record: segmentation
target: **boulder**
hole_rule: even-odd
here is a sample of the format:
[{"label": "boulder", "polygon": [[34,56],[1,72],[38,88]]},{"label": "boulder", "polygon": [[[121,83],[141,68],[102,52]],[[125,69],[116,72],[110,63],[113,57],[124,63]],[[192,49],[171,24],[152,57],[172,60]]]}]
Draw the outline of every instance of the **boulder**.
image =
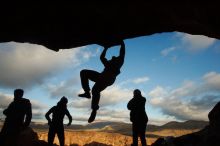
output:
[{"label": "boulder", "polygon": [[40,140],[39,139],[37,134],[32,128],[28,127],[26,128],[24,128],[20,133],[17,138],[13,137],[7,137],[5,140],[5,146],[15,146],[13,145],[18,146],[48,146],[48,143],[46,141]]}]

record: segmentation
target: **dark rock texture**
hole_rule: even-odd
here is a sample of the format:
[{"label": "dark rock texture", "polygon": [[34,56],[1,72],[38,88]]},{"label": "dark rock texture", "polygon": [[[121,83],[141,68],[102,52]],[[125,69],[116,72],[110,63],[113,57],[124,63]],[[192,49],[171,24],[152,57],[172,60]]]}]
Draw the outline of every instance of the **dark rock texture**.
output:
[{"label": "dark rock texture", "polygon": [[[13,145],[18,146],[48,146],[48,143],[46,141],[40,140],[39,139],[37,134],[32,128],[28,127],[24,129],[20,132],[19,136],[14,139],[11,137],[7,137],[5,140],[5,146],[15,146]],[[58,145],[53,145],[56,146]]]},{"label": "dark rock texture", "polygon": [[220,39],[220,11],[218,1],[212,1],[199,2],[191,0],[179,1],[136,1],[106,1],[104,2],[92,0],[94,1],[86,1],[82,2],[76,1],[71,2],[69,1],[56,2],[54,1],[49,4],[41,2],[15,3],[1,4],[0,15],[1,20],[0,27],[0,42],[7,42],[11,41],[22,42],[26,42],[43,45],[54,50],[71,48],[91,44],[104,44],[113,45],[118,44],[119,40],[124,39],[132,38],[140,36],[149,35],[156,33],[178,31],[193,34],[199,34]]}]

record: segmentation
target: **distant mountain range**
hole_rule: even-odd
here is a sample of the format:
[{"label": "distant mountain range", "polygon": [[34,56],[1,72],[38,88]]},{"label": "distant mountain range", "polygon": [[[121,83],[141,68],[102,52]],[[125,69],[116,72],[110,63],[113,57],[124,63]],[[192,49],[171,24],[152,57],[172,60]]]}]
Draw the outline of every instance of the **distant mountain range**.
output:
[{"label": "distant mountain range", "polygon": [[[67,131],[68,130],[75,130],[79,131],[90,130],[100,131],[107,132],[118,133],[126,135],[131,135],[131,123],[115,122],[96,122],[91,124],[85,125],[72,125],[68,127],[65,127]],[[161,126],[151,125],[147,125],[147,131],[151,132],[163,130],[168,129],[184,130],[188,130],[201,129],[205,127],[209,123],[206,121],[202,121],[188,120],[190,121],[181,122],[177,122],[175,121],[169,122]],[[32,122],[31,125],[32,128],[35,129],[42,131],[48,130],[49,128],[50,127],[46,124],[42,123],[36,123]],[[1,126],[3,122],[1,120],[0,122],[0,126]]]},{"label": "distant mountain range", "polygon": [[[126,135],[131,135],[131,123],[113,122],[98,122],[90,124],[83,126],[83,129],[81,129],[78,127],[80,129],[75,129],[77,130],[90,130],[94,129],[95,130],[107,132],[111,132],[118,133]],[[188,120],[190,121],[181,122],[177,122],[175,121],[169,122],[161,126],[151,125],[152,124],[147,125],[147,131],[151,132],[164,130],[169,129],[175,130],[173,129],[180,130],[190,130],[201,129],[205,127],[209,123],[206,121],[202,121]],[[73,125],[74,126],[70,128],[73,129],[78,128],[75,126]]]},{"label": "distant mountain range", "polygon": [[168,122],[168,123],[161,126],[152,127],[151,131],[152,130],[153,131],[154,130],[169,129],[188,129],[190,130],[195,129],[199,129],[203,128],[209,124],[209,122],[205,121],[199,121],[191,120],[187,120],[189,121],[181,122],[175,122],[177,121]]},{"label": "distant mountain range", "polygon": [[[206,121],[202,121],[188,120],[190,121],[180,122],[172,121],[165,124],[161,126],[158,126],[149,124],[147,125],[147,129],[150,131],[156,131],[164,129],[196,129],[200,129],[208,125],[208,122]],[[129,128],[131,127],[131,123],[115,122],[97,122],[95,123],[89,124],[85,126],[83,126],[83,129],[104,129],[110,127],[113,129],[124,129]],[[75,127],[74,124],[73,127]]]}]

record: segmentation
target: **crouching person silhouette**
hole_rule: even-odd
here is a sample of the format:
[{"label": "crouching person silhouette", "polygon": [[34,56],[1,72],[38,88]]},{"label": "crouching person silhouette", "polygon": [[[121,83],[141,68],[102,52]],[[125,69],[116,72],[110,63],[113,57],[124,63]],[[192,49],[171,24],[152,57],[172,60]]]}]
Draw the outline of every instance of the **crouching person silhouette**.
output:
[{"label": "crouching person silhouette", "polygon": [[13,102],[10,103],[7,109],[4,110],[3,113],[6,117],[4,124],[0,133],[0,146],[16,146],[17,139],[19,135],[19,133],[27,127],[28,127],[31,121],[32,117],[32,110],[30,101],[27,99],[23,98],[24,91],[21,89],[15,89],[14,92],[14,98]]},{"label": "crouching person silhouette", "polygon": [[[57,133],[60,145],[60,146],[64,146],[65,141],[64,132],[64,128],[63,121],[65,114],[69,118],[69,122],[67,126],[71,125],[72,121],[72,117],[69,112],[67,108],[68,99],[67,98],[63,96],[57,104],[57,105],[52,107],[46,114],[45,116],[48,121],[49,128],[48,137],[48,144],[49,146],[53,146],[53,142],[55,137],[55,133],[56,135]],[[52,112],[52,119],[51,121],[50,115]]]},{"label": "crouching person silhouette", "polygon": [[145,137],[145,133],[148,120],[148,117],[145,111],[145,106],[146,100],[142,95],[140,90],[139,89],[135,89],[133,93],[134,94],[133,98],[129,101],[127,107],[130,111],[130,119],[132,123],[133,141],[133,142],[132,146],[138,146],[138,137],[139,135],[141,140],[142,146],[147,146],[147,145]]},{"label": "crouching person silhouette", "polygon": [[111,60],[107,60],[105,57],[108,47],[104,45],[104,49],[102,53],[101,54],[100,59],[104,66],[104,70],[100,73],[96,71],[83,69],[80,73],[82,87],[85,93],[77,95],[80,97],[91,98],[90,92],[89,81],[90,80],[96,83],[94,85],[92,88],[92,100],[91,105],[92,111],[88,121],[90,123],[94,121],[96,116],[96,113],[99,108],[100,92],[101,92],[106,88],[111,85],[115,82],[116,78],[120,73],[120,69],[122,66],[124,62],[125,52],[125,45],[123,41],[121,42],[120,55],[117,57],[113,56]]}]

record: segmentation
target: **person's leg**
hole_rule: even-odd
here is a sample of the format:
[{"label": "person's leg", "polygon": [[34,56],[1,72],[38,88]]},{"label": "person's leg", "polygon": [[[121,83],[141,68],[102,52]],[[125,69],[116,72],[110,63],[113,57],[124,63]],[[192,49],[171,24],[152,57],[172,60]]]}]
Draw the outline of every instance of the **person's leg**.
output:
[{"label": "person's leg", "polygon": [[11,124],[8,124],[6,128],[4,134],[5,132],[3,144],[2,146],[13,146],[17,144],[17,140],[20,130],[18,126],[17,126],[15,122],[15,124],[9,123]]},{"label": "person's leg", "polygon": [[132,146],[138,146],[138,134],[137,125],[134,123],[132,123],[132,132],[133,138],[133,142]]},{"label": "person's leg", "polygon": [[92,89],[92,102],[91,104],[92,112],[88,121],[90,123],[94,121],[96,116],[96,113],[99,108],[100,94],[101,90],[102,92],[107,86],[108,88],[108,83],[107,85],[104,81],[102,82],[99,81],[95,83]]},{"label": "person's leg", "polygon": [[1,130],[0,135],[0,146],[4,146],[4,142],[6,138],[6,135],[7,131],[6,133],[7,129],[7,124],[4,123],[4,124]]},{"label": "person's leg", "polygon": [[50,126],[48,134],[48,146],[53,146],[53,142],[55,137],[55,129]]},{"label": "person's leg", "polygon": [[101,74],[97,72],[92,70],[82,70],[80,73],[81,80],[81,84],[83,89],[85,92],[84,94],[79,94],[80,98],[81,97],[91,98],[90,93],[89,80],[96,82],[97,82],[98,79],[100,75]]},{"label": "person's leg", "polygon": [[64,132],[64,127],[62,126],[63,127],[59,127],[59,128],[58,132],[57,132],[60,145],[60,146],[64,146],[65,141]]},{"label": "person's leg", "polygon": [[142,145],[143,146],[147,146],[146,137],[145,133],[146,129],[146,123],[142,123],[144,124],[141,124],[139,129],[140,137]]},{"label": "person's leg", "polygon": [[0,132],[0,145],[3,146],[4,144],[5,136],[6,135]]}]

